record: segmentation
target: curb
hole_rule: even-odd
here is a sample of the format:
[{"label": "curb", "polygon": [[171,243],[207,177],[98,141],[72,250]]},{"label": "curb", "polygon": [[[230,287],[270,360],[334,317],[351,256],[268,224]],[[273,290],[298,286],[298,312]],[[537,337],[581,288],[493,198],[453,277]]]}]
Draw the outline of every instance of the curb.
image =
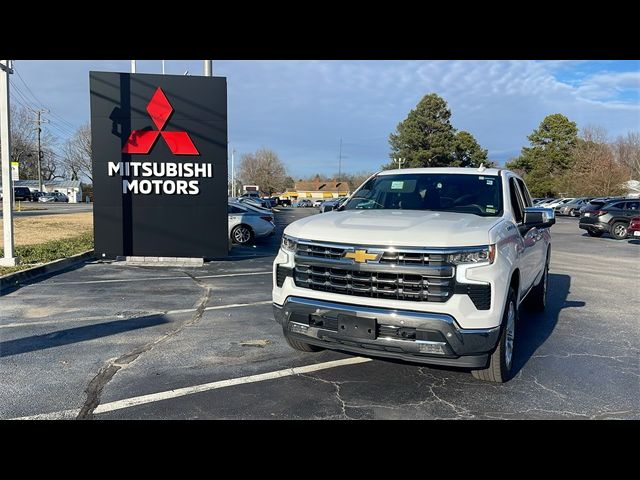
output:
[{"label": "curb", "polygon": [[39,279],[42,277],[56,274],[80,264],[90,259],[94,259],[94,250],[89,251],[34,267],[2,276],[0,276],[0,296],[10,292],[20,287],[27,282]]}]

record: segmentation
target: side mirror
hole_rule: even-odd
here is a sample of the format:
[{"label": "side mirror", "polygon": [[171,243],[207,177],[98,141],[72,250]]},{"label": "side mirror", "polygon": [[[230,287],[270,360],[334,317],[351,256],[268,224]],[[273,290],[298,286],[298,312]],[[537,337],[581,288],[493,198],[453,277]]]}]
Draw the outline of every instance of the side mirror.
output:
[{"label": "side mirror", "polygon": [[548,228],[556,223],[554,209],[550,208],[536,207],[526,207],[524,214],[524,223],[527,227],[534,228]]}]

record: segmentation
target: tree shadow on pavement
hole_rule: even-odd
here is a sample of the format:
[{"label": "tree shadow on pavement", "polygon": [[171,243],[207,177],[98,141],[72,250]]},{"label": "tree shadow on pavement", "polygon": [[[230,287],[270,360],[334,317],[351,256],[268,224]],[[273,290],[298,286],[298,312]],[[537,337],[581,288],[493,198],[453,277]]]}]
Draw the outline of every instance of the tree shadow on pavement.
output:
[{"label": "tree shadow on pavement", "polygon": [[4,357],[76,343],[118,334],[129,331],[151,327],[170,322],[164,315],[161,314],[118,320],[66,329],[44,334],[4,341],[0,342],[0,357]]},{"label": "tree shadow on pavement", "polygon": [[540,313],[528,312],[525,308],[521,308],[517,328],[514,355],[514,375],[529,361],[539,347],[543,345],[555,328],[561,311],[566,308],[580,308],[585,306],[585,301],[566,301],[570,291],[571,279],[569,275],[554,274],[550,273],[548,279],[547,303],[545,311]]}]

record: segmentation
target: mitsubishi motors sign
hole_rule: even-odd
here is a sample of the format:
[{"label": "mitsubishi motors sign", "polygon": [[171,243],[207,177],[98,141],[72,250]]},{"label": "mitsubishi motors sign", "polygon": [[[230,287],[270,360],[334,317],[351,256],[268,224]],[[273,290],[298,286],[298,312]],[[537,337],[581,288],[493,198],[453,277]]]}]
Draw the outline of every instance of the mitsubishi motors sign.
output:
[{"label": "mitsubishi motors sign", "polygon": [[93,165],[95,254],[100,258],[114,258],[118,256],[217,257],[226,255],[228,250],[227,227],[227,134],[226,79],[221,77],[206,77],[100,72],[90,72]]}]

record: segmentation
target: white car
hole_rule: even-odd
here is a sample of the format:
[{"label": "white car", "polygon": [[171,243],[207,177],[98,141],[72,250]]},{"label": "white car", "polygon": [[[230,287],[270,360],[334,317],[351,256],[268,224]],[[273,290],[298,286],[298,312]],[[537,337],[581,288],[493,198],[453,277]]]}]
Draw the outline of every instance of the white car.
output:
[{"label": "white car", "polygon": [[320,207],[324,201],[325,200],[318,199],[313,202],[313,207]]},{"label": "white car", "polygon": [[229,237],[234,244],[246,244],[257,238],[262,238],[273,234],[275,230],[274,218],[272,213],[258,208],[254,208],[249,205],[231,201],[228,205],[228,229]]},{"label": "white car", "polygon": [[284,232],[281,248],[274,262],[272,295],[275,318],[282,326],[285,339],[293,349],[309,352],[325,348],[429,364],[469,368],[477,379],[495,382],[507,382],[515,373],[513,353],[521,340],[515,334],[520,304],[539,312],[545,308],[551,245],[550,227],[555,223],[554,210],[532,207],[530,194],[522,178],[507,169],[423,168],[382,171],[368,179],[339,210],[303,218],[288,225]]}]

